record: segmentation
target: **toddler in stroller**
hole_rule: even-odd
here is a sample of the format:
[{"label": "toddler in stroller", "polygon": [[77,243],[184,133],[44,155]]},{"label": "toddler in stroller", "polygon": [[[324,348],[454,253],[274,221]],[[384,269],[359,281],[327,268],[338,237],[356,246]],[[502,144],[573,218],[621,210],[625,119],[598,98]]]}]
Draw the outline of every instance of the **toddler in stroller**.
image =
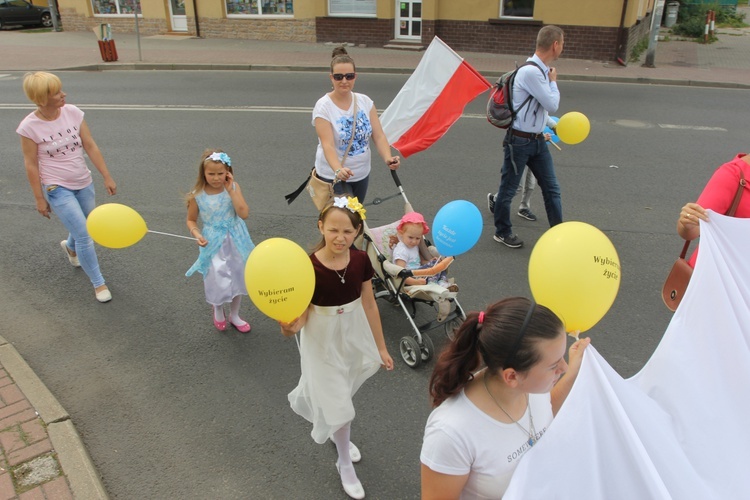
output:
[{"label": "toddler in stroller", "polygon": [[392,257],[394,264],[413,271],[419,270],[424,272],[413,272],[413,276],[425,276],[423,277],[410,277],[405,280],[405,285],[425,285],[434,283],[446,289],[450,292],[458,292],[458,286],[447,278],[447,272],[444,268],[452,262],[452,256],[445,260],[440,256],[429,259],[422,258],[419,251],[419,244],[424,236],[430,231],[421,213],[416,212],[405,213],[397,227],[396,243],[392,250]]},{"label": "toddler in stroller", "polygon": [[[405,203],[403,218],[387,225],[371,228],[364,222],[364,248],[369,256],[376,274],[372,281],[376,298],[387,300],[402,310],[413,330],[413,334],[402,337],[399,343],[401,357],[409,367],[415,368],[430,360],[435,351],[432,341],[426,333],[441,326],[452,340],[454,330],[466,317],[457,299],[457,286],[444,275],[431,279],[445,270],[453,261],[452,257],[440,259],[436,248],[430,245],[423,235],[428,229],[423,217],[414,211],[405,194],[395,171],[390,171]],[[418,256],[400,259],[394,251],[399,244],[399,229],[409,228],[413,223],[417,229],[417,236],[412,245],[404,245],[410,253],[416,252]],[[437,317],[424,324],[416,325],[417,303],[429,305],[437,309]],[[417,267],[423,267],[422,262],[440,261],[426,269],[410,269],[401,264],[409,264],[410,260],[415,262]]]}]

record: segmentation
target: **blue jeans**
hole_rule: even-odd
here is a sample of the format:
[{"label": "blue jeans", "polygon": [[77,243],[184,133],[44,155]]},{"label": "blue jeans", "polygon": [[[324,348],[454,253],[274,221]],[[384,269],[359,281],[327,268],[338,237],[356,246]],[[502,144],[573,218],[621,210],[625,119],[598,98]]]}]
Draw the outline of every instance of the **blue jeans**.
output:
[{"label": "blue jeans", "polygon": [[504,161],[501,173],[501,180],[495,203],[495,209],[494,213],[496,232],[497,236],[506,237],[512,234],[512,226],[510,218],[512,200],[517,190],[522,177],[525,165],[531,170],[542,192],[548,220],[550,227],[562,223],[562,208],[560,187],[555,175],[553,161],[544,138],[534,139],[521,138],[509,134],[503,142],[504,152]]},{"label": "blue jeans", "polygon": [[363,204],[369,185],[369,175],[362,180],[353,182],[341,181],[334,184],[334,193],[339,195],[343,194],[347,194],[351,197],[357,197],[359,202]]},{"label": "blue jeans", "polygon": [[52,210],[62,222],[69,232],[67,243],[68,248],[75,251],[82,267],[95,288],[104,285],[105,281],[100,271],[93,241],[87,232],[86,223],[87,216],[95,207],[95,192],[93,183],[81,190],[71,190],[61,186],[51,185],[43,185],[45,194]]}]

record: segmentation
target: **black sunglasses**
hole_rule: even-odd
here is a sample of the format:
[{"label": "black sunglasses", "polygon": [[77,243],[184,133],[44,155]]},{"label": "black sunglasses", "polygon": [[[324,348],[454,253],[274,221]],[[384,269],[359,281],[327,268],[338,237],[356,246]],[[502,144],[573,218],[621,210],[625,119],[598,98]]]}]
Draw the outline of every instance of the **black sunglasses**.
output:
[{"label": "black sunglasses", "polygon": [[350,80],[354,80],[356,77],[356,73],[348,73],[344,74],[338,73],[332,74],[332,76],[335,81],[341,81],[345,78],[348,82]]}]

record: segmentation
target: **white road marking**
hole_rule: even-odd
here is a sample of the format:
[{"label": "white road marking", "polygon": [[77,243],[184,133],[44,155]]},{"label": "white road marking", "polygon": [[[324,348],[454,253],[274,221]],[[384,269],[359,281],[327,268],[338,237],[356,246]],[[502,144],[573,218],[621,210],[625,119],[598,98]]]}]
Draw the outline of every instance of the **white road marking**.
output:
[{"label": "white road marking", "polygon": [[[263,112],[286,113],[311,113],[313,108],[308,107],[254,106],[223,106],[181,105],[120,105],[98,104],[82,104],[76,103],[75,105],[80,108],[86,110],[115,110],[128,111],[132,110],[137,111],[215,111],[238,112]],[[32,110],[36,108],[32,105],[18,104],[0,104],[0,109],[25,110]]]},{"label": "white road marking", "polygon": [[[267,106],[216,106],[194,105],[162,105],[124,104],[76,104],[78,107],[85,110],[134,111],[191,111],[246,112],[287,113],[311,113],[313,108],[309,107]],[[694,125],[656,124],[663,129],[728,132],[726,128]],[[35,109],[33,105],[23,104],[0,104],[0,109],[19,110],[31,110]],[[486,119],[486,114],[463,114],[461,118]],[[5,75],[0,74],[0,78]]]},{"label": "white road marking", "polygon": [[685,125],[663,124],[657,124],[661,128],[667,129],[686,130],[709,131],[714,131],[727,132],[728,130],[724,128],[720,127],[699,126]]}]

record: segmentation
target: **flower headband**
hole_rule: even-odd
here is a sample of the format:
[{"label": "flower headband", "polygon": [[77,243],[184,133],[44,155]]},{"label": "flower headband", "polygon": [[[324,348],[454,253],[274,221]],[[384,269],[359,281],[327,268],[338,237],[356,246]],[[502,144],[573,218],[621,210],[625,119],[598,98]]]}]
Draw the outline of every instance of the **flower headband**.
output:
[{"label": "flower headband", "polygon": [[366,219],[366,211],[362,204],[359,202],[357,197],[334,197],[333,207],[344,208],[348,210],[353,213],[357,213],[360,217],[362,221]]},{"label": "flower headband", "polygon": [[231,159],[226,153],[222,152],[215,152],[208,156],[203,162],[211,160],[211,161],[224,163],[226,165],[231,167]]}]

